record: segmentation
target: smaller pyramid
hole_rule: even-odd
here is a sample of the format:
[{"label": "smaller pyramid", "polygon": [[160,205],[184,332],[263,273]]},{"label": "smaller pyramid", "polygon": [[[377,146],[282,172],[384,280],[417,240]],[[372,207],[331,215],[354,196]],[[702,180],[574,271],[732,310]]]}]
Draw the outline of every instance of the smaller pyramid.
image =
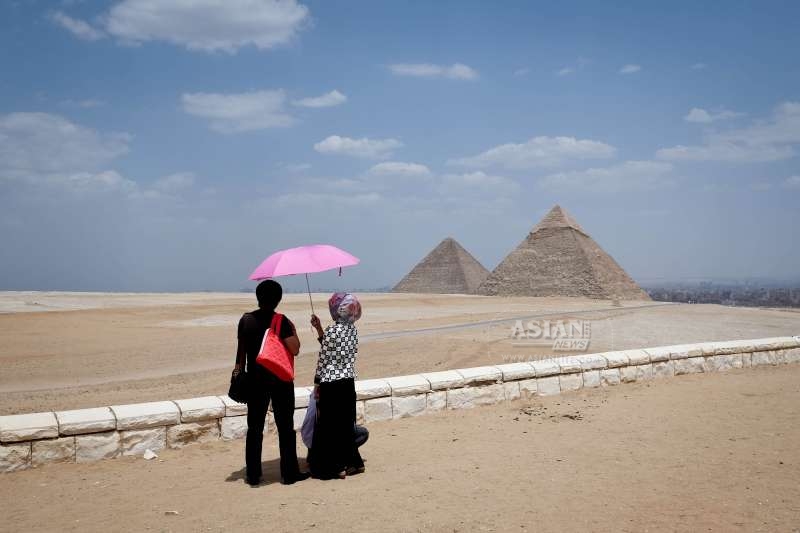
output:
[{"label": "smaller pyramid", "polygon": [[485,268],[465,249],[455,240],[449,237],[443,240],[426,256],[393,288],[391,292],[418,293],[454,294],[472,294],[489,275],[489,271]]}]

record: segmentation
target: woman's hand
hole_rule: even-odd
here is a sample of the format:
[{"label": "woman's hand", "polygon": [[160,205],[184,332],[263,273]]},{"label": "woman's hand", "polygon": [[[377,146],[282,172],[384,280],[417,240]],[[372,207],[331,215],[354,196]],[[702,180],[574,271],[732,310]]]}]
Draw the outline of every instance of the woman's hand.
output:
[{"label": "woman's hand", "polygon": [[235,377],[239,375],[241,371],[241,365],[237,364],[236,364],[233,370],[232,375]]},{"label": "woman's hand", "polygon": [[314,314],[312,314],[311,317],[311,324],[316,330],[318,334],[318,336],[322,336],[323,332],[320,319]]}]

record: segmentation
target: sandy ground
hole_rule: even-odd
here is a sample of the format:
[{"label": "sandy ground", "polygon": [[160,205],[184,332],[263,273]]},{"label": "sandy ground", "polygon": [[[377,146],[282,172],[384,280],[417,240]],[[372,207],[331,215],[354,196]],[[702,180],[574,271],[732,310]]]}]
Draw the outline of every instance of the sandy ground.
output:
[{"label": "sandy ground", "polygon": [[86,465],[60,464],[0,476],[0,499],[4,504],[0,531],[230,531],[234,530],[401,531],[798,531],[800,522],[800,365],[739,370],[724,374],[682,376],[669,380],[582,391],[557,397],[536,398],[495,406],[371,424],[371,439],[362,449],[368,471],[342,481],[307,481],[288,487],[278,484],[276,437],[267,435],[264,454],[265,483],[251,489],[243,482],[243,443],[239,441],[191,445],[179,451],[161,451],[159,459],[150,462],[130,457]]},{"label": "sandy ground", "polygon": [[[237,321],[243,312],[253,309],[252,294],[137,294],[0,292],[0,414],[89,407],[225,393],[234,359]],[[533,359],[552,353],[552,345],[510,338],[514,318],[541,317],[551,321],[581,319],[591,324],[590,352],[701,341],[738,339],[800,334],[800,311],[736,308],[709,305],[682,305],[624,301],[620,308],[607,301],[565,298],[514,298],[444,295],[361,294],[365,314],[358,324],[361,340],[357,366],[361,379]],[[286,296],[279,309],[296,322],[304,348],[296,361],[298,386],[312,383],[317,343],[307,322],[310,313],[306,294],[292,294]],[[326,295],[314,294],[314,306],[325,321]]]}]

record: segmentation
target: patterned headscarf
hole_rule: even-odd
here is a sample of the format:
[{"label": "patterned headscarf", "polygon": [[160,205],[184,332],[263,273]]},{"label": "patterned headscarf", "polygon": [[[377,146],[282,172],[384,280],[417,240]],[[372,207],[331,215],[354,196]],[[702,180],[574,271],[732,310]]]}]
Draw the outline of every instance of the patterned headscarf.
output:
[{"label": "patterned headscarf", "polygon": [[361,305],[355,296],[351,293],[337,292],[330,297],[328,304],[331,316],[334,321],[351,324],[358,320],[361,316]]}]

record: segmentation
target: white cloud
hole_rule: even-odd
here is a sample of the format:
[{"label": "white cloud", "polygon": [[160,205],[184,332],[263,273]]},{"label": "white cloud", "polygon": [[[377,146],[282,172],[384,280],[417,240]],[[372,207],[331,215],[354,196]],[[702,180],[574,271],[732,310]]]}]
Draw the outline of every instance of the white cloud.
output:
[{"label": "white cloud", "polygon": [[632,74],[641,71],[642,67],[640,65],[634,64],[627,64],[620,68],[619,73],[622,74]]},{"label": "white cloud", "polygon": [[259,49],[267,49],[289,42],[309,19],[308,7],[291,0],[192,0],[123,0],[112,7],[105,18],[107,32],[122,41],[136,43],[152,41],[163,41],[185,47],[190,50],[235,52],[244,46],[254,46]]},{"label": "white cloud", "polygon": [[153,184],[153,188],[158,191],[163,193],[170,194],[176,193],[191,188],[195,182],[195,177],[193,173],[189,172],[182,172],[173,174],[160,178]]},{"label": "white cloud", "polygon": [[219,132],[228,134],[279,127],[286,127],[294,124],[294,119],[284,111],[286,97],[283,90],[263,90],[236,94],[196,93],[184,93],[181,98],[184,111],[189,114],[209,119],[211,129]]},{"label": "white cloud", "polygon": [[83,100],[66,100],[62,102],[64,106],[75,107],[85,109],[95,108],[105,106],[106,102],[96,99],[87,99]]},{"label": "white cloud", "polygon": [[786,178],[783,183],[783,187],[790,189],[800,190],[800,175],[796,175]]},{"label": "white cloud", "polygon": [[384,159],[390,157],[395,149],[402,147],[403,143],[395,139],[373,139],[365,138],[355,139],[333,135],[315,144],[314,149],[318,152],[326,154],[335,154],[372,159]]},{"label": "white cloud", "polygon": [[580,140],[573,137],[555,137],[539,136],[531,139],[524,143],[516,144],[512,143],[496,146],[478,155],[451,160],[448,164],[479,168],[498,166],[511,169],[525,169],[539,167],[550,167],[559,165],[569,160],[605,159],[613,157],[616,151],[614,147],[602,142],[591,140]]},{"label": "white cloud", "polygon": [[693,64],[690,68],[693,70],[702,70],[708,67],[707,66],[705,63],[700,62]]},{"label": "white cloud", "polygon": [[417,77],[440,78],[456,79],[461,80],[473,80],[478,78],[478,72],[469,66],[460,63],[456,63],[449,66],[424,63],[418,64],[395,64],[389,65],[389,69],[396,75]]},{"label": "white cloud", "polygon": [[281,166],[290,172],[297,173],[303,172],[310,169],[312,165],[308,163],[294,163],[290,164],[286,164]]},{"label": "white cloud", "polygon": [[709,123],[721,120],[726,120],[742,116],[745,114],[743,113],[726,110],[714,111],[710,112],[700,108],[692,108],[684,118],[687,122],[698,123]]},{"label": "white cloud", "polygon": [[274,201],[277,205],[286,207],[305,206],[317,206],[323,208],[328,208],[332,205],[344,206],[363,207],[374,205],[382,201],[383,197],[380,194],[373,192],[368,193],[352,194],[340,194],[298,193],[291,193],[280,195],[274,198]]},{"label": "white cloud", "polygon": [[674,182],[667,177],[673,167],[669,163],[650,161],[627,161],[621,164],[603,168],[591,168],[584,170],[558,173],[547,176],[539,180],[538,184],[543,188],[553,191],[615,192],[624,191],[654,189],[670,185]]},{"label": "white cloud", "polygon": [[317,97],[310,97],[292,101],[292,104],[296,106],[312,108],[320,108],[337,106],[347,102],[347,96],[336,90],[334,90]]},{"label": "white cloud", "polygon": [[48,18],[54,23],[60,26],[79,38],[88,41],[95,41],[103,38],[107,35],[103,31],[95,28],[85,21],[71,17],[60,11],[56,11],[48,13]]},{"label": "white cloud", "polygon": [[571,74],[575,72],[575,69],[572,67],[564,67],[556,72],[557,77],[558,76],[565,76]]},{"label": "white cloud", "polygon": [[125,178],[115,171],[111,170],[96,173],[88,172],[81,172],[65,175],[56,174],[48,176],[48,183],[66,188],[73,192],[86,193],[109,192],[120,192],[126,194],[135,194],[138,189],[136,182]]},{"label": "white cloud", "polygon": [[775,109],[770,119],[754,121],[752,125],[723,132],[715,132],[707,135],[702,145],[692,146],[679,145],[674,147],[659,149],[656,154],[659,159],[693,161],[760,162],[772,161],[791,158],[795,155],[795,146],[800,144],[800,102],[785,102]]},{"label": "white cloud", "polygon": [[131,136],[123,133],[101,134],[91,129],[75,124],[60,116],[44,113],[30,113],[20,112],[0,116],[0,178],[16,177],[31,181],[41,181],[43,176],[52,173],[67,174],[98,169],[115,158],[128,152]]},{"label": "white cloud", "polygon": [[519,184],[512,180],[501,176],[490,175],[480,171],[461,174],[446,174],[441,177],[440,193],[447,195],[456,192],[464,193],[469,191],[478,192],[490,193],[495,196],[500,195],[508,195],[516,193],[520,190]]},{"label": "white cloud", "polygon": [[397,162],[382,162],[369,169],[368,173],[372,175],[383,176],[416,177],[426,177],[431,175],[431,172],[427,166],[415,163]]},{"label": "white cloud", "polygon": [[530,69],[527,67],[522,67],[517,69],[513,72],[514,76],[524,76],[530,73]]}]

